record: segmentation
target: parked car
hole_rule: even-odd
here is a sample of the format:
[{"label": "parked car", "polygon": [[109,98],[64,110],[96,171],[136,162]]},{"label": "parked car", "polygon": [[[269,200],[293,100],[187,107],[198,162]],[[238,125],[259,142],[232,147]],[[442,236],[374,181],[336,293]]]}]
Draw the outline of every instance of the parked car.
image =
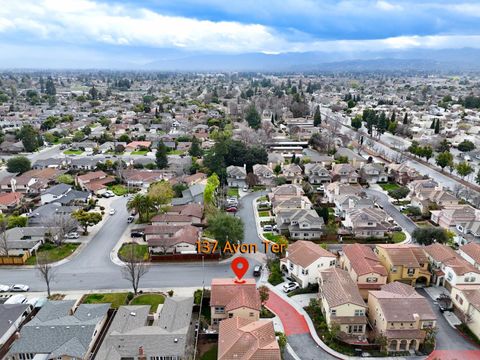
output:
[{"label": "parked car", "polygon": [[243,191],[247,192],[249,189],[249,188],[246,184],[243,188]]},{"label": "parked car", "polygon": [[270,207],[271,205],[271,203],[267,201],[261,201],[259,204],[260,207]]},{"label": "parked car", "polygon": [[389,230],[392,231],[402,231],[402,228],[399,226],[392,226],[394,227],[390,227]]},{"label": "parked car", "polygon": [[233,206],[226,208],[225,212],[226,211],[227,212],[236,213],[238,211],[237,207]]},{"label": "parked car", "polygon": [[6,292],[10,290],[10,287],[9,286],[0,284],[0,292]]},{"label": "parked car", "polygon": [[112,208],[113,209],[110,209],[109,213],[110,215],[114,215],[116,212],[116,210]]},{"label": "parked car", "polygon": [[253,274],[256,278],[257,277],[261,275],[262,266],[261,265],[257,265],[254,267]]},{"label": "parked car", "polygon": [[315,190],[320,191],[324,191],[325,189],[324,185],[321,185],[315,188],[317,189]]},{"label": "parked car", "polygon": [[301,287],[300,286],[297,282],[290,282],[283,285],[283,291],[286,293],[288,293]]},{"label": "parked car", "polygon": [[108,198],[116,196],[115,195],[112,191],[108,190],[109,191],[106,191],[103,195],[104,198]]},{"label": "parked car", "polygon": [[134,238],[139,238],[144,236],[144,232],[142,231],[137,230],[133,230],[132,232],[131,230],[131,237]]},{"label": "parked car", "polygon": [[134,221],[134,217],[135,216],[131,215],[127,218],[127,222],[130,223],[132,223]]},{"label": "parked car", "polygon": [[68,239],[78,239],[79,237],[79,236],[78,232],[70,232],[65,235],[65,237]]},{"label": "parked car", "polygon": [[271,225],[264,225],[263,227],[263,231],[273,231],[273,226]]},{"label": "parked car", "polygon": [[12,285],[10,289],[11,292],[25,292],[29,291],[29,287],[28,285],[20,284],[14,284],[16,285]]}]

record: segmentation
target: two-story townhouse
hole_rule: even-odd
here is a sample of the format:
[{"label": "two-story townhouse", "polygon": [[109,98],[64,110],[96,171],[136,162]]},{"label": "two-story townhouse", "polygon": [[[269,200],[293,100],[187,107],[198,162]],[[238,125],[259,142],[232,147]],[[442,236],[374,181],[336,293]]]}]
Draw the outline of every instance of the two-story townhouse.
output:
[{"label": "two-story townhouse", "polygon": [[367,321],[366,315],[367,307],[355,283],[346,271],[338,268],[332,268],[320,272],[318,283],[319,283],[319,298],[321,305],[322,313],[324,314],[327,325],[331,328],[334,323],[340,327],[340,336],[342,340],[347,342],[352,341],[357,342],[365,336]]},{"label": "two-story townhouse", "polygon": [[387,269],[388,275],[388,282],[399,281],[414,286],[428,286],[430,283],[431,275],[428,268],[429,266],[428,258],[424,250],[424,248],[417,245],[405,244],[378,244],[375,248],[375,252],[382,264]]},{"label": "two-story townhouse", "polygon": [[337,160],[343,158],[347,158],[350,165],[351,164],[355,169],[359,169],[367,163],[367,159],[364,158],[360,155],[351,150],[351,149],[343,147],[338,147],[337,150],[334,155],[335,160]]},{"label": "two-story townhouse", "polygon": [[301,183],[303,179],[303,173],[302,169],[299,165],[295,164],[287,164],[282,166],[282,176],[286,178],[287,182],[293,184],[301,184]]},{"label": "two-story townhouse", "polygon": [[410,167],[404,162],[400,164],[391,163],[387,165],[387,170],[389,177],[393,179],[397,183],[402,185],[406,185],[412,182],[412,181],[419,180],[424,177],[414,169]]},{"label": "two-story townhouse", "polygon": [[329,171],[322,165],[318,163],[309,163],[305,165],[305,174],[308,178],[308,182],[313,186],[329,183],[331,182],[331,176]]},{"label": "two-story townhouse", "polygon": [[329,203],[334,203],[337,196],[344,195],[357,195],[365,191],[360,185],[356,184],[349,184],[338,182],[333,182],[327,185],[326,184],[324,195]]},{"label": "two-story townhouse", "polygon": [[452,287],[450,296],[452,300],[452,304],[454,309],[454,312],[461,320],[473,333],[477,338],[480,337],[480,285],[459,285]]},{"label": "two-story townhouse", "polygon": [[283,184],[285,185],[278,186],[272,189],[272,190],[268,195],[270,203],[271,202],[280,201],[289,199],[294,196],[303,196],[304,192],[301,186],[294,184]]},{"label": "two-story townhouse", "polygon": [[351,230],[354,237],[366,238],[370,237],[383,238],[389,230],[390,224],[387,220],[389,217],[382,209],[374,208],[370,208],[359,208],[347,209],[345,213],[345,219],[342,223],[345,228]]},{"label": "two-story townhouse", "polygon": [[447,245],[435,243],[425,247],[425,251],[429,259],[432,272],[433,280],[436,285],[444,286],[450,290],[453,286],[467,284],[480,284],[480,270],[463,258]]},{"label": "two-story townhouse", "polygon": [[410,350],[417,351],[425,339],[427,329],[431,328],[435,328],[437,319],[427,299],[417,293],[415,289],[409,285],[398,282],[394,282],[382,286],[380,291],[369,291],[368,302],[368,313],[369,321],[373,328],[377,336],[384,336],[387,340],[386,350],[390,352],[406,351]]},{"label": "two-story townhouse", "polygon": [[253,174],[257,176],[259,184],[267,186],[269,186],[273,185],[275,177],[275,173],[273,172],[272,168],[267,165],[261,164],[257,164],[253,165]]},{"label": "two-story townhouse", "polygon": [[335,207],[334,209],[335,215],[343,219],[345,219],[346,214],[347,210],[357,209],[373,208],[375,205],[373,200],[368,197],[365,193],[362,192],[358,194],[345,194],[334,196],[333,201]]},{"label": "two-story townhouse", "polygon": [[459,253],[462,258],[463,258],[478,269],[480,270],[480,244],[478,243],[472,242],[467,244],[460,247],[459,249]]},{"label": "two-story townhouse", "polygon": [[348,164],[334,164],[331,171],[332,181],[340,181],[338,182],[353,184],[357,183],[360,177],[356,170],[352,165]]},{"label": "two-story townhouse", "polygon": [[476,209],[469,205],[458,205],[454,206],[449,206],[444,208],[440,210],[431,210],[431,221],[446,229],[455,228],[462,232],[467,225],[468,224],[478,219]]},{"label": "two-story townhouse", "polygon": [[298,240],[287,248],[285,258],[281,259],[281,265],[284,270],[299,283],[302,288],[306,287],[310,284],[316,284],[318,281],[319,272],[332,267],[336,266],[336,256],[318,245],[309,241]]},{"label": "two-story townhouse", "polygon": [[277,200],[273,200],[271,204],[273,213],[276,214],[280,211],[284,209],[312,209],[313,206],[309,198],[305,196],[293,196],[287,199]]},{"label": "two-story townhouse", "polygon": [[387,283],[387,271],[371,248],[369,246],[361,244],[350,244],[343,247],[339,260],[341,268],[347,271],[352,279],[357,285],[361,294],[364,299],[368,299],[368,292],[371,290],[379,290],[381,286]]},{"label": "two-story townhouse", "polygon": [[241,187],[245,186],[246,182],[246,178],[247,174],[246,169],[246,165],[242,166],[244,167],[231,165],[226,168],[227,176],[227,182],[228,186],[233,187]]},{"label": "two-story townhouse", "polygon": [[388,176],[384,169],[384,167],[382,164],[374,163],[367,163],[359,170],[360,177],[364,182],[371,183],[382,183],[388,181]]},{"label": "two-story townhouse", "polygon": [[286,209],[278,211],[276,218],[278,231],[288,235],[293,240],[300,240],[319,239],[323,233],[324,223],[323,218],[320,217],[315,210],[309,209]]},{"label": "two-story townhouse", "polygon": [[259,292],[256,287],[255,279],[245,279],[244,283],[238,284],[232,279],[218,279],[212,279],[211,286],[211,295],[210,299],[211,315],[211,325],[217,329],[221,320],[229,318],[238,317],[255,321],[259,320],[261,304]]}]

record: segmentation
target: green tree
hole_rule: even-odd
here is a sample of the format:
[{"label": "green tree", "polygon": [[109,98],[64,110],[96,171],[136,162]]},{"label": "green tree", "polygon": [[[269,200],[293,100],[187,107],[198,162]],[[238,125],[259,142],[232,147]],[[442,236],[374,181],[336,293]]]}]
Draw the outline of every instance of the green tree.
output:
[{"label": "green tree", "polygon": [[22,173],[27,171],[31,169],[31,165],[30,161],[27,157],[23,156],[17,156],[10,158],[7,162],[7,171],[11,173]]},{"label": "green tree", "polygon": [[457,164],[455,168],[458,174],[463,178],[464,178],[474,172],[474,170],[471,165],[467,162],[461,162]]},{"label": "green tree", "polygon": [[148,195],[155,203],[158,206],[169,204],[175,193],[170,182],[162,180],[158,182],[151,184],[148,190]]},{"label": "green tree", "polygon": [[405,198],[409,193],[410,192],[408,188],[406,187],[399,187],[399,188],[392,190],[388,192],[389,196],[393,198],[398,201],[399,200]]},{"label": "green tree", "polygon": [[453,163],[453,156],[448,150],[437,155],[436,160],[435,158],[436,163],[442,170],[443,171],[445,167],[446,167]]},{"label": "green tree", "polygon": [[23,125],[19,133],[19,137],[22,141],[25,151],[29,152],[33,152],[36,151],[39,146],[38,132],[29,124],[25,125]]},{"label": "green tree", "polygon": [[313,123],[316,127],[320,126],[321,122],[321,116],[320,107],[317,105],[315,109],[314,118],[313,117],[314,123]]},{"label": "green tree", "polygon": [[150,216],[156,209],[153,200],[149,196],[142,194],[137,193],[135,196],[130,199],[127,203],[127,209],[130,211],[134,210],[139,216],[139,222],[143,223],[149,220]]},{"label": "green tree", "polygon": [[261,122],[261,117],[256,108],[254,104],[252,103],[247,109],[245,117],[245,119],[250,127],[254,129],[256,129],[260,128]]},{"label": "green tree", "polygon": [[351,126],[356,130],[360,129],[362,126],[362,119],[361,115],[356,115],[355,117],[351,119]]},{"label": "green tree", "polygon": [[273,170],[277,177],[282,171],[282,166],[280,164],[276,164]]},{"label": "green tree", "polygon": [[55,85],[52,78],[50,77],[49,77],[46,82],[45,87],[45,92],[47,95],[54,96],[56,95],[56,90]]},{"label": "green tree", "polygon": [[475,147],[474,143],[468,140],[463,140],[458,146],[458,150],[462,152],[467,152],[472,151],[476,148]]},{"label": "green tree", "polygon": [[75,132],[72,139],[75,142],[81,142],[85,137],[85,133],[80,130],[79,130]]},{"label": "green tree", "polygon": [[194,157],[200,157],[203,155],[203,151],[200,145],[200,143],[198,139],[194,136],[192,140],[192,142],[191,146],[189,150],[189,154]]},{"label": "green tree", "polygon": [[450,149],[450,144],[447,139],[443,139],[437,147],[436,149],[439,153],[448,152]]},{"label": "green tree", "polygon": [[188,189],[188,185],[187,185],[183,183],[177,183],[172,186],[172,187],[175,193],[175,197],[179,198],[182,197],[182,192],[187,189]]},{"label": "green tree", "polygon": [[10,216],[9,216],[7,221],[8,225],[7,226],[9,229],[17,227],[23,227],[27,226],[27,223],[28,219],[26,216],[12,215]]},{"label": "green tree", "polygon": [[158,168],[160,169],[164,169],[168,167],[168,160],[167,153],[168,151],[166,146],[162,140],[160,140],[158,144],[157,150],[156,153],[156,163]]},{"label": "green tree", "polygon": [[215,205],[215,197],[216,191],[218,187],[220,184],[219,178],[216,173],[214,173],[208,177],[206,186],[204,192],[204,204],[208,206],[209,205]]},{"label": "green tree", "polygon": [[244,238],[244,226],[243,221],[239,217],[235,217],[223,212],[217,212],[208,218],[208,230],[218,242],[219,247],[223,248],[227,241],[233,244],[242,243]]},{"label": "green tree", "polygon": [[74,177],[73,179],[72,175],[66,174],[61,174],[63,175],[59,175],[56,180],[57,180],[58,183],[62,183],[65,184],[70,185],[74,183]]},{"label": "green tree", "polygon": [[413,239],[418,243],[422,245],[429,245],[435,242],[442,243],[446,243],[449,239],[447,231],[442,228],[419,227],[415,229],[412,235]]},{"label": "green tree", "polygon": [[72,213],[72,217],[83,227],[84,233],[86,236],[88,233],[88,227],[93,226],[97,224],[102,220],[102,216],[101,213],[97,212],[88,212],[82,209],[80,209]]},{"label": "green tree", "polygon": [[404,117],[403,122],[404,125],[408,125],[408,113],[405,113]]}]

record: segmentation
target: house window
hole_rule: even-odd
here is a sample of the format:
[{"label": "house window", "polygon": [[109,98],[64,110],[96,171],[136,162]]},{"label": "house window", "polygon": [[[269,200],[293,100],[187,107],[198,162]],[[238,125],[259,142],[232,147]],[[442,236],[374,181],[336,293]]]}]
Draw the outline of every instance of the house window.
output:
[{"label": "house window", "polygon": [[461,305],[463,304],[463,298],[459,297],[459,299],[458,300]]},{"label": "house window", "polygon": [[357,316],[364,316],[364,310],[362,309],[358,310],[355,310],[355,311],[354,315]]},{"label": "house window", "polygon": [[302,274],[304,275],[308,275],[308,269],[302,269]]},{"label": "house window", "polygon": [[466,276],[468,277],[465,277],[465,282],[475,282],[475,280],[476,280],[474,276],[469,276],[471,277]]},{"label": "house window", "polygon": [[225,310],[223,306],[217,306],[219,307],[215,307],[215,313],[220,314],[226,313],[225,312]]},{"label": "house window", "polygon": [[254,317],[254,313],[252,312],[250,312],[249,315],[250,317]]},{"label": "house window", "polygon": [[336,309],[331,309],[330,312],[332,316],[336,316]]},{"label": "house window", "polygon": [[409,276],[413,276],[415,272],[415,269],[413,268],[408,268],[407,273]]},{"label": "house window", "polygon": [[229,318],[232,318],[234,314],[232,313],[227,314],[229,315]]},{"label": "house window", "polygon": [[394,266],[393,265],[390,269],[390,270],[392,273],[396,273],[397,272],[397,268]]},{"label": "house window", "polygon": [[450,281],[454,278],[453,277],[452,273],[448,272],[450,273],[447,273],[447,280]]},{"label": "house window", "polygon": [[336,262],[336,260],[332,260],[331,262],[330,260],[330,266],[335,266]]},{"label": "house window", "polygon": [[290,270],[293,270],[294,268],[294,264],[292,263],[290,263]]},{"label": "house window", "polygon": [[423,329],[428,328],[433,328],[434,324],[434,322],[432,321],[424,321],[422,325],[422,327]]},{"label": "house window", "polygon": [[367,283],[375,283],[379,280],[375,277],[369,277],[366,279]]}]

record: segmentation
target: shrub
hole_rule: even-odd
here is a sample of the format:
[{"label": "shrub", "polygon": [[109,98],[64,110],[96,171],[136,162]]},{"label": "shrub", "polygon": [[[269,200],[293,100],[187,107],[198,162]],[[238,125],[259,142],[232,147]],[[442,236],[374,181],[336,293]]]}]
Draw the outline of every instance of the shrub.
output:
[{"label": "shrub", "polygon": [[130,291],[127,295],[126,300],[128,301],[126,302],[127,304],[134,298],[134,294],[131,292]]},{"label": "shrub", "polygon": [[174,291],[172,290],[170,290],[166,293],[170,296],[168,297],[172,297],[174,295]]},{"label": "shrub", "polygon": [[198,305],[200,305],[202,297],[202,289],[197,289],[194,293],[194,303]]}]

